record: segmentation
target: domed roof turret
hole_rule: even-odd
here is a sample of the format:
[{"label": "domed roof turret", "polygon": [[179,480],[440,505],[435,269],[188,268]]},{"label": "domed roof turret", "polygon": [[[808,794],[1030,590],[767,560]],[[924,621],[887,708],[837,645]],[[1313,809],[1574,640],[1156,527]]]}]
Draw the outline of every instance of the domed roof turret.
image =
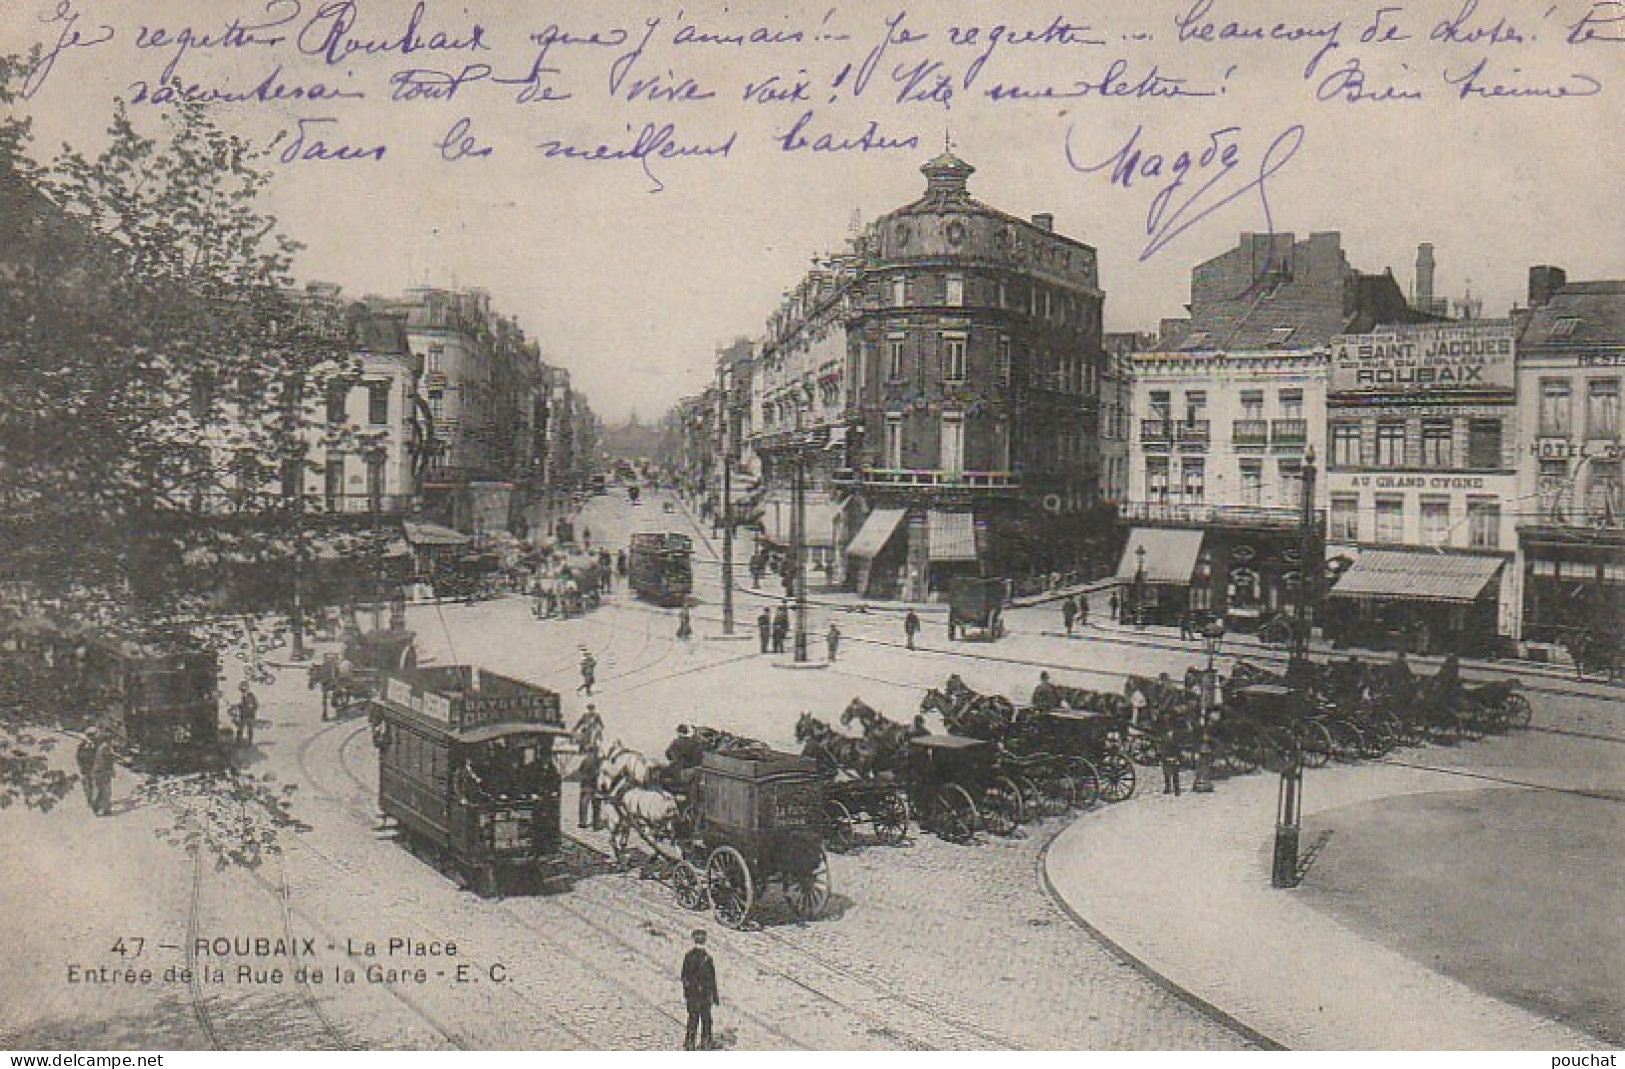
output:
[{"label": "domed roof turret", "polygon": [[946,149],[942,154],[923,165],[920,170],[927,178],[926,200],[939,204],[968,201],[968,178],[975,171],[974,167]]}]

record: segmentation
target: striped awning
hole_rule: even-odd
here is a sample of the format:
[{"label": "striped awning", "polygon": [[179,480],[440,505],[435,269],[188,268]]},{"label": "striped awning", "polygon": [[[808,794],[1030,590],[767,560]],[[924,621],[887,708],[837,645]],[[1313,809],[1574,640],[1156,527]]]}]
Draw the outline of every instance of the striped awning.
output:
[{"label": "striped awning", "polygon": [[978,559],[976,551],[973,514],[968,512],[953,512],[930,510],[927,517],[928,560],[935,562],[974,561]]},{"label": "striped awning", "polygon": [[1458,603],[1472,603],[1480,598],[1491,581],[1497,577],[1504,563],[1501,557],[1418,550],[1364,550],[1328,593],[1333,598],[1367,597]]},{"label": "striped awning", "polygon": [[1131,531],[1116,577],[1122,580],[1134,580],[1138,576],[1142,558],[1138,551],[1144,549],[1143,560],[1144,576],[1146,583],[1184,585],[1190,583],[1205,533],[1200,530],[1164,528],[1135,528]]},{"label": "striped awning", "polygon": [[904,519],[905,509],[877,508],[870,513],[857,535],[849,544],[846,551],[848,555],[868,559],[875,557],[882,551]]}]

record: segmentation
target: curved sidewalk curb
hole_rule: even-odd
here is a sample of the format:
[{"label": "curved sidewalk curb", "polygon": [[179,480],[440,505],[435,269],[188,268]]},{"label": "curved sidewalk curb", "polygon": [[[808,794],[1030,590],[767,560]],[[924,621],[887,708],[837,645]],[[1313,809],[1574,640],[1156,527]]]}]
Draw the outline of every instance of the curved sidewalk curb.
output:
[{"label": "curved sidewalk curb", "polygon": [[1076,820],[1047,841],[1039,854],[1037,865],[1040,882],[1045,893],[1068,917],[1092,938],[1153,983],[1198,1011],[1236,1032],[1265,1050],[1284,1051],[1291,1049],[1186,988],[1181,986],[1134,954],[1080,914],[1055,887],[1049,875],[1048,864],[1051,847],[1076,824]]}]

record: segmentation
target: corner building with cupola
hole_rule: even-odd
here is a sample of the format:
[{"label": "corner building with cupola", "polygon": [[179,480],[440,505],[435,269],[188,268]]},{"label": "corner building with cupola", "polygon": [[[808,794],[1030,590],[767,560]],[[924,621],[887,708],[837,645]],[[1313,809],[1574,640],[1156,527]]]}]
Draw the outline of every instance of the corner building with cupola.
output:
[{"label": "corner building with cupola", "polygon": [[921,167],[927,184],[923,197],[876,220],[853,242],[857,266],[847,312],[847,414],[843,461],[834,478],[847,585],[868,596],[921,600],[942,590],[954,575],[1015,575],[1064,569],[1090,554],[1089,534],[1100,510],[1100,393],[1104,372],[1102,301],[1095,248],[1055,232],[1053,215],[1019,218],[972,199],[967,186],[974,167],[948,152]]}]

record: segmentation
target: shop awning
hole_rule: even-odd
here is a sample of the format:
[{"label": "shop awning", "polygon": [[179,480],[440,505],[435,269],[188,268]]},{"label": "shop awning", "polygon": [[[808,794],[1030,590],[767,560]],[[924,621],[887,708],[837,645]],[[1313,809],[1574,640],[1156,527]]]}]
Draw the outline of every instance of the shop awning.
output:
[{"label": "shop awning", "polygon": [[927,536],[929,561],[936,562],[977,561],[973,514],[968,512],[953,512],[930,510],[927,516]]},{"label": "shop awning", "polygon": [[1189,585],[1202,544],[1204,532],[1200,530],[1161,528],[1135,528],[1131,531],[1117,574],[1118,579],[1134,581],[1141,565],[1140,549],[1144,548],[1143,563],[1145,581],[1151,584]]},{"label": "shop awning", "polygon": [[848,555],[868,559],[875,557],[882,551],[904,519],[905,509],[877,508],[870,513],[857,535],[848,546],[846,551]]},{"label": "shop awning", "polygon": [[472,540],[470,537],[452,529],[436,524],[414,521],[404,521],[402,525],[406,539],[412,544],[422,546],[461,546],[469,544]]},{"label": "shop awning", "polygon": [[1429,551],[1367,550],[1362,552],[1329,592],[1331,597],[1365,597],[1461,603],[1477,601],[1489,583],[1496,578],[1504,562],[1500,557]]},{"label": "shop awning", "polygon": [[[809,502],[805,504],[803,540],[806,546],[825,547],[832,546],[834,541],[834,527],[837,511],[834,506],[826,502]],[[779,545],[789,546],[791,539],[793,504],[789,501],[777,500],[763,503],[762,518],[765,539]]]}]

